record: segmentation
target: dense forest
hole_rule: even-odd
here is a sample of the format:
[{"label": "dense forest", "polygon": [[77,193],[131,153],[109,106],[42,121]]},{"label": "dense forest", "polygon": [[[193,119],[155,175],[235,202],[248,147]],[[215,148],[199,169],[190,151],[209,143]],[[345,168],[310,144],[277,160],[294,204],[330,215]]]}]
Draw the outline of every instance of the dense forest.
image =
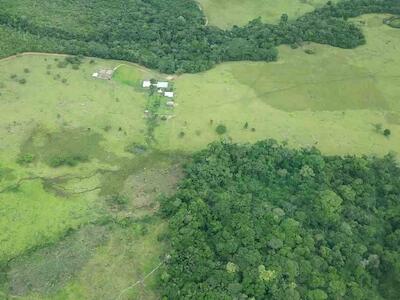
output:
[{"label": "dense forest", "polygon": [[383,158],[324,156],[316,148],[293,150],[268,139],[252,145],[240,145],[223,142],[211,144],[209,148],[198,153],[186,167],[186,175],[175,197],[161,199],[161,210],[169,223],[169,234],[163,237],[170,243],[169,258],[160,278],[165,299],[307,299],[312,300],[335,299],[400,299],[400,170],[391,154]]},{"label": "dense forest", "polygon": [[205,26],[205,17],[194,0],[113,0],[72,0],[68,1],[58,0],[48,1],[0,0],[0,56],[8,56],[19,52],[28,51],[56,52],[119,59],[135,62],[166,73],[198,72],[209,69],[214,65],[223,61],[250,60],[272,61],[277,59],[277,46],[282,44],[299,45],[305,40],[345,48],[353,48],[366,42],[360,29],[347,19],[367,13],[385,13],[400,14],[400,0],[346,0],[336,4],[329,1],[325,6],[294,20],[284,13],[278,25],[263,24],[260,19],[255,19],[245,26],[224,30],[210,26]]}]

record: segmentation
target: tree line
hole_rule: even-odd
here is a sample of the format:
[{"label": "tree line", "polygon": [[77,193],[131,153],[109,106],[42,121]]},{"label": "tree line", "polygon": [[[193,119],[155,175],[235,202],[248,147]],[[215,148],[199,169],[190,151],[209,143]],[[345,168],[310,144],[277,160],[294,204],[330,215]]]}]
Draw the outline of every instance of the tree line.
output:
[{"label": "tree line", "polygon": [[[12,6],[10,0],[2,0],[4,9],[0,13],[0,36],[4,36],[4,44],[0,46],[0,55],[7,55],[20,51],[38,51],[55,52],[127,60],[167,73],[192,73],[206,70],[223,61],[249,60],[256,61],[272,61],[278,58],[277,46],[283,44],[298,45],[305,41],[327,44],[343,48],[352,48],[365,43],[365,37],[359,27],[347,20],[365,13],[385,13],[400,14],[400,2],[396,0],[348,0],[337,3],[327,2],[326,5],[295,20],[284,14],[278,24],[265,24],[259,18],[251,21],[244,27],[235,26],[227,31],[211,26],[205,26],[204,15],[194,1],[180,0],[137,0],[127,1],[117,0],[112,2],[104,0],[96,1],[90,0],[52,1],[53,12],[49,10],[44,0],[38,1],[36,5],[44,7],[30,15],[28,11],[22,8],[30,5],[22,0]],[[65,18],[65,22],[60,22],[61,18]]]},{"label": "tree line", "polygon": [[174,197],[161,199],[161,211],[169,224],[168,234],[163,237],[170,245],[168,260],[160,276],[161,292],[166,299],[303,299],[312,300],[335,299],[399,299],[400,295],[400,170],[393,155],[383,157],[323,156],[316,148],[293,150],[272,140],[265,140],[252,145],[240,145],[223,142],[214,143],[207,149],[197,153],[186,167],[186,175]]}]

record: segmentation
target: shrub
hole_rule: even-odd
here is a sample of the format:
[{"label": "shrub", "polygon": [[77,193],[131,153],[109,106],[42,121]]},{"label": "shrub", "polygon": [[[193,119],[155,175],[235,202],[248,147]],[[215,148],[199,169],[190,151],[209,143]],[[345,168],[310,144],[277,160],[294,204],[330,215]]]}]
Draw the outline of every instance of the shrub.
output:
[{"label": "shrub", "polygon": [[81,162],[85,162],[89,161],[89,159],[87,155],[81,154],[74,154],[76,155],[72,155],[56,156],[51,158],[48,162],[49,165],[54,168],[62,166],[70,166],[72,167],[77,165]]},{"label": "shrub", "polygon": [[146,152],[148,150],[148,146],[141,144],[137,143],[133,143],[125,147],[125,151],[134,154],[140,154]]},{"label": "shrub", "polygon": [[120,194],[115,194],[117,195],[113,195],[107,198],[107,201],[109,205],[118,206],[125,206],[128,202],[129,201],[128,197]]},{"label": "shrub", "polygon": [[219,124],[216,128],[215,130],[218,135],[222,135],[226,133],[227,131],[227,127],[223,124]]},{"label": "shrub", "polygon": [[17,163],[21,165],[25,165],[29,164],[33,162],[35,158],[33,154],[23,154],[25,155],[20,155],[17,159]]},{"label": "shrub", "polygon": [[26,84],[27,80],[23,78],[21,79],[20,79],[17,81],[21,84]]},{"label": "shrub", "polygon": [[383,131],[383,135],[387,137],[391,135],[391,130],[390,129],[386,129]]},{"label": "shrub", "polygon": [[30,73],[30,70],[28,68],[24,68],[24,73]]},{"label": "shrub", "polygon": [[185,132],[181,131],[178,136],[179,138],[183,138],[185,136]]},{"label": "shrub", "polygon": [[62,61],[58,62],[57,67],[60,68],[66,68],[68,64],[68,62],[64,60],[65,61]]}]

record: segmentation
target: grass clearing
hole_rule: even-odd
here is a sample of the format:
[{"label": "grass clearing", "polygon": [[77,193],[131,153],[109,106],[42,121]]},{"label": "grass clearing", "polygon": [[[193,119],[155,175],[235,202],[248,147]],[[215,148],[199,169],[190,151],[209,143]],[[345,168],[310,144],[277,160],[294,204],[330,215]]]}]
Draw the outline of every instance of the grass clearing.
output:
[{"label": "grass clearing", "polygon": [[261,17],[264,22],[271,23],[278,23],[282,14],[286,13],[292,21],[308,12],[313,11],[316,7],[324,5],[327,1],[323,0],[248,0],[197,0],[208,19],[210,25],[212,25],[226,29],[236,25],[244,25],[256,18]]},{"label": "grass clearing", "polygon": [[122,64],[118,66],[117,66],[115,70],[113,75],[113,79],[124,84],[137,88],[141,86],[141,81],[144,79],[148,79],[155,75],[155,74],[148,70],[139,66],[136,67],[138,68],[132,68],[132,64]]},{"label": "grass clearing", "polygon": [[72,278],[79,273],[81,269],[94,253],[94,249],[107,241],[107,237],[108,233],[105,227],[97,226],[87,226],[80,230],[69,235],[60,242],[48,247],[40,249],[30,255],[19,258],[14,261],[10,264],[8,274],[10,294],[17,296],[23,296],[31,293],[48,294],[52,294],[65,285]]},{"label": "grass clearing", "polygon": [[[400,60],[397,54],[400,48],[400,32],[382,23],[383,15],[368,15],[354,20],[365,22],[364,28],[368,44],[353,50],[344,50],[322,45],[310,44],[295,50],[285,46],[280,47],[280,60],[275,63],[255,63],[251,62],[227,63],[201,74],[189,74],[181,76],[175,81],[175,88],[179,93],[174,118],[167,122],[166,126],[158,127],[156,137],[160,145],[166,149],[183,149],[188,150],[201,149],[208,143],[219,138],[214,129],[220,122],[227,126],[228,136],[235,141],[253,142],[268,137],[287,142],[293,147],[316,146],[328,154],[382,154],[400,149],[399,139],[393,138],[399,134],[398,117],[400,110],[398,99],[400,92]],[[393,135],[389,138],[375,132],[373,125],[378,123],[392,130]],[[307,48],[312,48],[316,53],[312,55],[304,53]],[[179,132],[185,132],[184,138],[180,136]],[[249,129],[243,129],[247,121]]]},{"label": "grass clearing", "polygon": [[27,250],[57,241],[68,229],[76,229],[81,225],[95,220],[97,214],[90,196],[86,199],[78,197],[67,199],[57,197],[45,191],[42,182],[35,180],[24,183],[17,191],[0,193],[0,229],[1,233],[0,238],[0,262],[5,262],[22,254]]}]

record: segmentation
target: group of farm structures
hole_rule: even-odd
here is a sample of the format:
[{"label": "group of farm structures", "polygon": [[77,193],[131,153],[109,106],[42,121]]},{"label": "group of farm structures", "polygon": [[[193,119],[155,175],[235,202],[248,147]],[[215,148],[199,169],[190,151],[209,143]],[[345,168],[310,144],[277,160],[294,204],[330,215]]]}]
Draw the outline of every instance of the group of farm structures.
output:
[{"label": "group of farm structures", "polygon": [[[149,91],[149,96],[150,98],[149,103],[144,111],[145,117],[149,117],[150,114],[156,115],[160,114],[160,109],[164,106],[170,110],[176,106],[175,97],[173,86],[170,81],[158,80],[153,78],[151,79],[146,79],[141,81],[141,87]],[[93,78],[104,80],[112,80],[115,72],[120,66],[113,69],[100,69],[92,74]],[[164,112],[161,117],[164,121],[172,117],[170,114]],[[138,84],[136,81],[135,83],[136,87]],[[155,101],[157,103],[151,103]],[[150,99],[153,98],[153,101]],[[153,106],[153,110],[151,109]]]}]

